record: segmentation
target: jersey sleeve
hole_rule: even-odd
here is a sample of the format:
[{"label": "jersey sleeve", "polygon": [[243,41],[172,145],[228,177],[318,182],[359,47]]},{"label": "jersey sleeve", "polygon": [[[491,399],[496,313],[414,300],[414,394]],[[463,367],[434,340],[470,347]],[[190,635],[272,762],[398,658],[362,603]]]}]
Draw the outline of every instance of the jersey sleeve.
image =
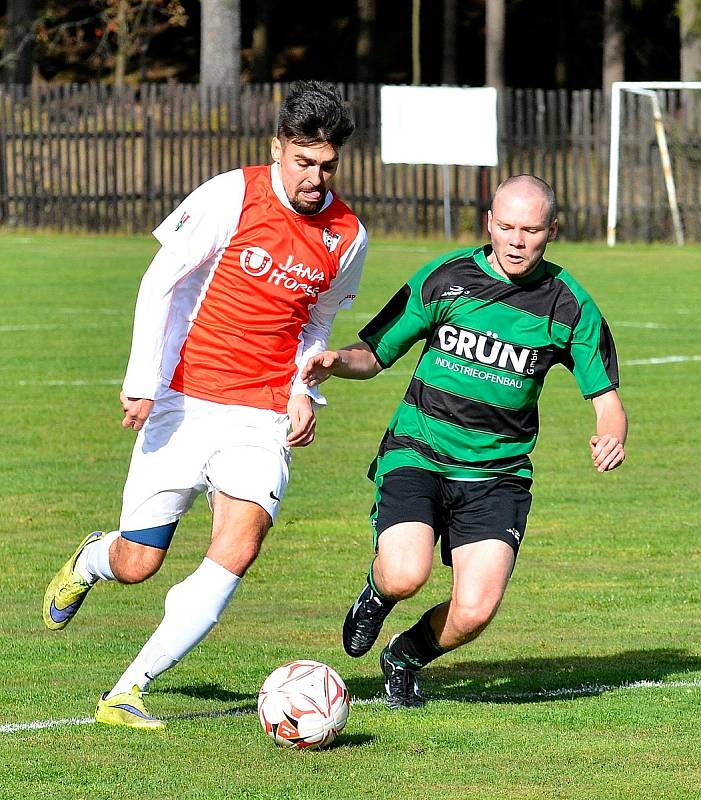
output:
[{"label": "jersey sleeve", "polygon": [[215,176],[198,187],[154,230],[153,234],[163,247],[173,252],[182,263],[193,268],[204,262],[227,243],[238,227],[245,191],[244,171],[239,169]]},{"label": "jersey sleeve", "polygon": [[124,393],[129,397],[153,399],[162,378],[161,370],[166,331],[175,288],[184,279],[226,245],[238,226],[243,200],[245,186],[242,170],[236,170],[215,177],[198,187],[153,231],[161,246],[142,279],[136,301],[132,339],[132,345],[123,386]]},{"label": "jersey sleeve", "polygon": [[334,314],[341,309],[350,309],[357,295],[368,247],[368,235],[362,224],[358,221],[359,229],[354,240],[341,257],[338,272],[332,280],[328,289],[319,295],[315,308],[323,314]]},{"label": "jersey sleeve", "polygon": [[180,259],[174,251],[161,247],[155,256],[142,279],[137,296],[134,318],[131,349],[123,386],[126,397],[154,399],[156,391],[161,381],[161,365],[168,318],[174,289],[178,282],[189,273],[192,269]]},{"label": "jersey sleeve", "polygon": [[307,394],[319,405],[326,405],[326,400],[318,391],[318,387],[307,387],[299,377],[302,368],[310,357],[326,350],[332,325],[338,310],[350,308],[357,295],[368,245],[368,237],[364,227],[359,222],[359,231],[353,243],[342,256],[338,271],[327,290],[320,295],[316,304],[310,308],[310,316],[308,322],[302,328],[300,345],[296,357],[297,371],[291,387],[291,395]]},{"label": "jersey sleeve", "polygon": [[582,300],[580,317],[574,328],[568,354],[569,358],[565,360],[565,365],[572,371],[583,396],[588,400],[619,387],[619,378],[616,348],[610,329],[592,299],[587,296]]},{"label": "jersey sleeve", "polygon": [[429,307],[424,303],[422,290],[426,272],[422,270],[405,284],[389,301],[385,306],[359,333],[359,338],[369,346],[382,367],[386,368],[390,366],[403,355],[418,341],[427,338],[434,322]]}]

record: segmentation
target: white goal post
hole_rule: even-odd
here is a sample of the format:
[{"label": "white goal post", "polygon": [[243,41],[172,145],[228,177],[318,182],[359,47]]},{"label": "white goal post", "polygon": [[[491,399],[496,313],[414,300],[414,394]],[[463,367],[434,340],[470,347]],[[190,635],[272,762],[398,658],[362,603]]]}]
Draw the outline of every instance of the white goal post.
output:
[{"label": "white goal post", "polygon": [[607,241],[609,246],[614,246],[616,242],[618,199],[620,137],[621,92],[625,91],[649,97],[651,101],[656,134],[670,209],[675,233],[675,238],[678,245],[684,245],[684,233],[677,203],[676,190],[657,91],[668,89],[701,89],[701,82],[669,81],[639,82],[623,82],[613,82],[611,92],[611,123],[609,177]]}]

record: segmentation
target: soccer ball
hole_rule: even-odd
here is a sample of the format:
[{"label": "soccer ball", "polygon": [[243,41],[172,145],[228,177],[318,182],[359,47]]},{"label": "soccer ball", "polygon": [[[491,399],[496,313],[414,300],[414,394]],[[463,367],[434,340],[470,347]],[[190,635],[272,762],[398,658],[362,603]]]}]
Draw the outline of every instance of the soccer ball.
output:
[{"label": "soccer ball", "polygon": [[346,724],[350,706],[348,690],[343,680],[333,669],[324,664],[309,660],[296,660],[274,670],[263,683],[258,697],[258,714],[265,733],[273,739],[278,746],[289,747],[297,749],[318,749],[330,745]]}]

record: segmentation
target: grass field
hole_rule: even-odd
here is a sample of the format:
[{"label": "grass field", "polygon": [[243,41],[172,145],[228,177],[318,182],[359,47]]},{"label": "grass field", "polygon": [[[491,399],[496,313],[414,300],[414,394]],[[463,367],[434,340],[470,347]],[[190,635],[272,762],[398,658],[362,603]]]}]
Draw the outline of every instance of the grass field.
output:
[{"label": "grass field", "polygon": [[[218,628],[183,663],[154,683],[148,710],[169,719],[164,733],[138,733],[89,724],[98,694],[111,686],[160,620],[165,592],[200,562],[208,536],[208,513],[202,500],[182,523],[165,566],[155,578],[139,587],[98,586],[73,624],[63,633],[48,633],[40,620],[44,585],[86,531],[115,526],[133,434],[121,431],[117,396],[130,342],[131,314],[139,278],[156,247],[148,238],[1,235],[0,242],[0,385],[2,414],[0,540],[0,799],[173,798],[331,800],[366,798],[389,800],[647,798],[701,798],[701,556],[699,544],[699,392],[701,388],[701,249],[555,244],[548,257],[567,266],[597,298],[616,336],[622,373],[622,396],[631,420],[627,463],[604,477],[592,469],[587,442],[593,427],[593,410],[579,395],[573,378],[560,367],[551,373],[541,403],[541,438],[535,453],[534,506],[516,572],[498,617],[479,640],[426,668],[424,686],[432,701],[420,712],[389,712],[381,701],[376,651],[354,662],[340,648],[340,622],[362,584],[372,551],[367,515],[373,492],[364,472],[413,368],[412,354],[373,381],[326,383],[330,406],[320,416],[317,443],[295,454],[293,478],[278,522]],[[261,731],[255,710],[258,687],[274,666],[301,656],[325,661],[342,673],[356,702],[339,743],[327,751],[303,754],[276,749]],[[357,305],[338,320],[332,342],[345,344],[417,266],[455,245],[435,242],[374,241]],[[386,623],[387,635],[403,629],[448,591],[449,573],[439,566],[422,594],[399,606]]]}]

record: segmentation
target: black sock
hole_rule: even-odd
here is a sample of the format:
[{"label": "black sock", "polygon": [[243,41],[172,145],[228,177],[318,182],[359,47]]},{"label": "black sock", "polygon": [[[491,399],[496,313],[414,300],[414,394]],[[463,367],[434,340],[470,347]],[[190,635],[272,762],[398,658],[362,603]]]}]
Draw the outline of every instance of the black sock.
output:
[{"label": "black sock", "polygon": [[440,647],[430,624],[430,620],[437,606],[426,611],[415,625],[395,638],[390,646],[390,653],[396,659],[416,668],[421,668],[448,651]]}]

